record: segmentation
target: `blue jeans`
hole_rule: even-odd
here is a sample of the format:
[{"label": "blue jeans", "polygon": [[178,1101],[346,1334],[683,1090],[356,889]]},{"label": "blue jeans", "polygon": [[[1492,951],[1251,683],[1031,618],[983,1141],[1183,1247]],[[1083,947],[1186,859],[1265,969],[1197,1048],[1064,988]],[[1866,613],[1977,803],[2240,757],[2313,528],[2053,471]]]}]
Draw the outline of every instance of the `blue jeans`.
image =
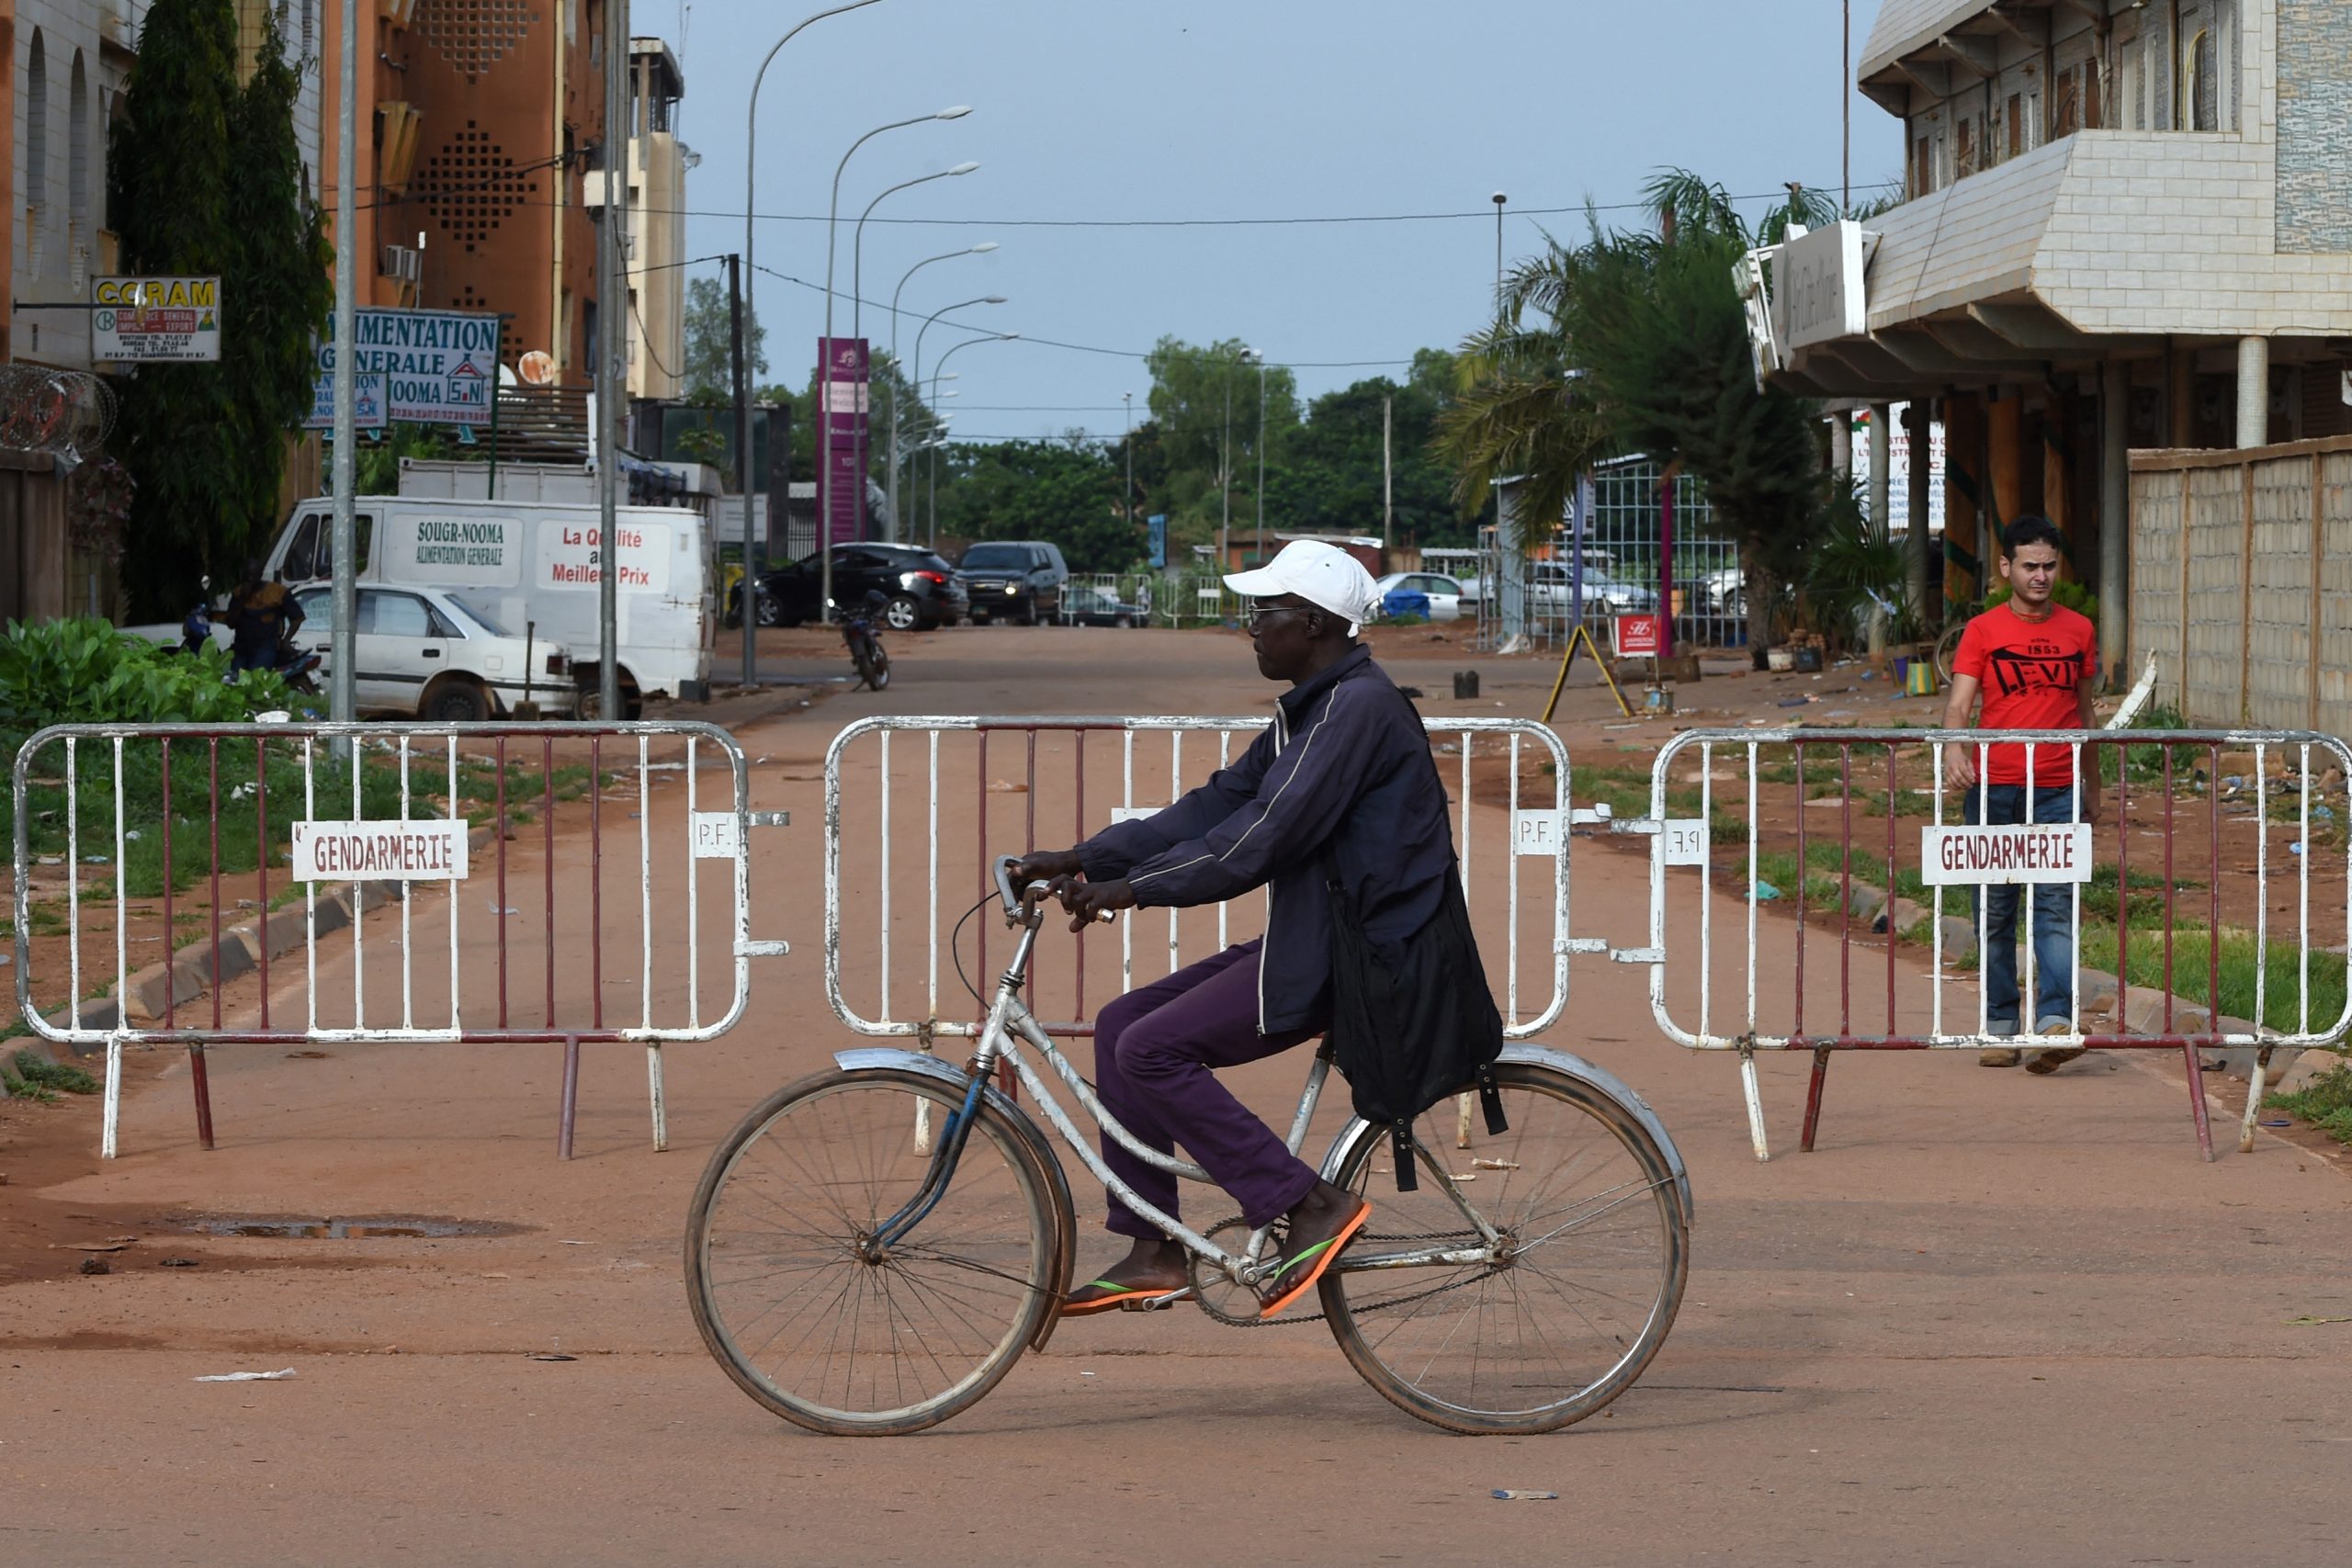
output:
[{"label": "blue jeans", "polygon": [[[2073,1021],[2073,887],[2061,882],[2032,885],[2032,940],[2036,982],[2035,1026],[2047,1020]],[[1976,897],[1984,898],[1982,971],[1989,1032],[1999,1034],[2019,1033],[2020,990],[2017,970],[2018,885],[1990,885],[1972,890],[1972,917],[1977,916]],[[2019,824],[2028,821],[2025,785],[1981,785],[1965,795],[1962,817],[1967,824]],[[2045,824],[2075,820],[2075,793],[2073,787],[2039,787],[2033,791],[2031,821]]]}]

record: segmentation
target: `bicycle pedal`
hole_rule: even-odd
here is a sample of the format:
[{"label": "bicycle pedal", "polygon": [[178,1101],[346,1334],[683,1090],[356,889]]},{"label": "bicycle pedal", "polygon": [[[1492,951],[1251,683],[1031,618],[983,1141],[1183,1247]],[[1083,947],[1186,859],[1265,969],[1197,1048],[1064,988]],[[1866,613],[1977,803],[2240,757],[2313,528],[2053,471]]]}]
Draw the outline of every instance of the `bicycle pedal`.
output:
[{"label": "bicycle pedal", "polygon": [[1192,1287],[1186,1286],[1154,1296],[1139,1297],[1122,1303],[1117,1310],[1140,1313],[1165,1310],[1180,1303],[1191,1300],[1193,1295]]}]

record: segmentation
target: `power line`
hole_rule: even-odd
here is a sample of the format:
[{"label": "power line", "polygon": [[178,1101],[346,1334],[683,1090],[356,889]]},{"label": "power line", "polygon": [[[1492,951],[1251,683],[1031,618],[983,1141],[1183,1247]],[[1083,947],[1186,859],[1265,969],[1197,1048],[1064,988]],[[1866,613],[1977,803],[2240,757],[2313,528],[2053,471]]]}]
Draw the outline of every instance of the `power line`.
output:
[{"label": "power line", "polygon": [[[1006,340],[1126,359],[1148,360],[1159,350],[1126,350],[1055,340],[1021,333]],[[1281,368],[1354,368],[1409,366],[1415,362],[1410,357],[1351,361],[1267,361],[1271,367]],[[823,292],[821,286],[755,262],[754,270],[805,288]],[[1232,357],[1216,349],[1192,349],[1190,357],[1225,359]],[[987,329],[946,316],[952,324],[984,333]],[[891,307],[880,301],[861,301],[887,313]],[[836,298],[852,299],[846,292],[836,289]],[[904,315],[913,315],[913,311],[900,311]]]}]

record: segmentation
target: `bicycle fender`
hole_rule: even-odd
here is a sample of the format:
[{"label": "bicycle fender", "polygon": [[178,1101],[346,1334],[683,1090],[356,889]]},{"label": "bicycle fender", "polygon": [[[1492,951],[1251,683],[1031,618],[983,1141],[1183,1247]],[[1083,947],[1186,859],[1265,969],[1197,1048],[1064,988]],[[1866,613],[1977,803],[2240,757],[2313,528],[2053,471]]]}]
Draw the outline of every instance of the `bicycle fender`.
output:
[{"label": "bicycle fender", "polygon": [[[1640,1123],[1657,1144],[1674,1178],[1679,1201],[1686,1225],[1695,1222],[1695,1205],[1685,1163],[1660,1118],[1633,1089],[1606,1069],[1573,1055],[1522,1042],[1507,1043],[1498,1063],[1543,1066],[1580,1082],[1607,1098]],[[1352,1117],[1335,1138],[1318,1173],[1328,1179],[1334,1178],[1340,1157],[1363,1123],[1361,1117]]]},{"label": "bicycle fender", "polygon": [[[1075,1259],[1075,1210],[1065,1170],[1036,1122],[992,1083],[983,1087],[983,1102],[1001,1113],[1025,1142],[1046,1180],[1058,1216],[1050,1273],[1057,1310],[1046,1313],[1030,1343],[1031,1349],[1043,1351],[1059,1320],[1058,1302],[1068,1294]],[[969,1077],[961,1067],[930,1055],[895,1047],[855,1047],[834,1053],[835,1067],[846,1073],[878,1070],[899,1070],[932,1077],[961,1093],[969,1088]]]}]

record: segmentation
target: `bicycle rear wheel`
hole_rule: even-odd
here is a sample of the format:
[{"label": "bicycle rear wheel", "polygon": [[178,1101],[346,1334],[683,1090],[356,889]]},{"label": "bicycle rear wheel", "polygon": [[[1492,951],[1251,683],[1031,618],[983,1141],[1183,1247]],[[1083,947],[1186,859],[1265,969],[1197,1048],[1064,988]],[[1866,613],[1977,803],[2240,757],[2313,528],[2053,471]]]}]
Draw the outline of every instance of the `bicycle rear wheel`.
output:
[{"label": "bicycle rear wheel", "polygon": [[752,1111],[716,1149],[691,1207],[684,1254],[691,1307],[707,1347],[739,1386],[772,1412],[809,1429],[834,1435],[899,1435],[936,1425],[977,1402],[1006,1374],[1055,1303],[1056,1221],[1052,1185],[1021,1128],[984,1102],[950,1184],[910,1233],[870,1261],[860,1245],[920,1190],[933,1156],[915,1144],[917,1105],[930,1103],[929,1126],[941,1135],[964,1099],[956,1085],[913,1072],[825,1072],[786,1087]]},{"label": "bicycle rear wheel", "polygon": [[1424,1166],[1417,1192],[1395,1192],[1386,1129],[1362,1127],[1342,1156],[1333,1180],[1375,1203],[1373,1221],[1318,1289],[1340,1350],[1374,1389],[1412,1416],[1467,1434],[1548,1432],[1600,1411],[1634,1382],[1662,1343],[1677,1313],[1688,1273],[1688,1224],[1668,1162],[1646,1131],[1616,1102],[1581,1081],[1540,1065],[1502,1064],[1496,1070],[1510,1129],[1470,1153],[1452,1155],[1451,1098],[1416,1122],[1416,1140],[1454,1173],[1465,1198],[1506,1240],[1500,1262],[1367,1269],[1377,1257],[1425,1247],[1477,1247],[1480,1235]]}]

